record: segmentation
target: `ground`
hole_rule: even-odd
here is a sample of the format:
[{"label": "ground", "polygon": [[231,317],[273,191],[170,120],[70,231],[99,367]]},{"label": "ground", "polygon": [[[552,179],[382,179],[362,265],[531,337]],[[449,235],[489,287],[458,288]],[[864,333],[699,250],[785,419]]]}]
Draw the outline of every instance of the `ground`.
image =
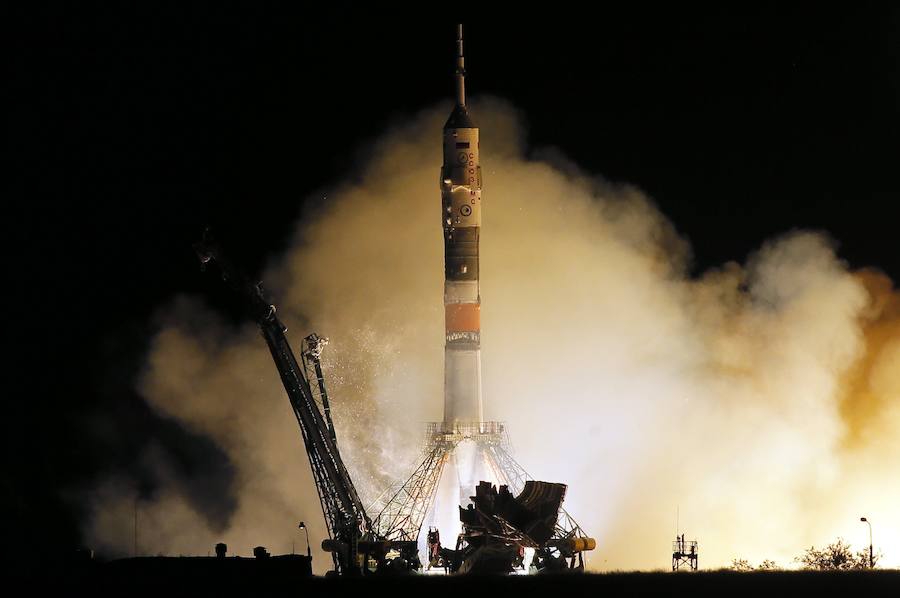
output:
[{"label": "ground", "polygon": [[646,595],[717,596],[751,595],[768,597],[773,594],[878,596],[897,595],[900,590],[900,571],[809,572],[805,571],[740,573],[725,571],[687,573],[649,572],[556,575],[523,577],[415,576],[354,579],[329,579],[304,575],[304,557],[277,557],[263,560],[231,558],[221,561],[211,558],[149,558],[129,559],[102,564],[90,561],[25,574],[33,591],[40,586],[59,595],[126,596],[231,596],[298,594],[303,595],[358,595],[379,596],[400,591],[405,595],[437,597],[544,595],[554,598],[566,596]]}]

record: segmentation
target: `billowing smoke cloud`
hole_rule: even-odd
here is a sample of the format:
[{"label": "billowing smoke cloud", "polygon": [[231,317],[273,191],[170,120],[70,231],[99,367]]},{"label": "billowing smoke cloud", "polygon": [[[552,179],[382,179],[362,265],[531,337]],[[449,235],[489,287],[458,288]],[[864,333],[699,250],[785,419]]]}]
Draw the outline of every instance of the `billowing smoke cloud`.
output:
[{"label": "billowing smoke cloud", "polygon": [[[700,540],[702,566],[722,566],[737,557],[758,561],[769,557],[786,565],[811,544],[822,545],[841,535],[860,547],[867,539],[860,515],[875,521],[888,562],[900,563],[900,546],[886,543],[900,536],[900,330],[900,302],[888,279],[874,272],[851,273],[825,234],[796,231],[766,242],[745,264],[727,263],[698,277],[688,276],[689,245],[641,191],[588,176],[549,151],[543,159],[525,155],[522,130],[510,105],[486,99],[473,108],[482,127],[485,193],[482,265],[483,372],[486,418],[508,421],[517,458],[537,478],[568,483],[567,509],[600,541],[591,568],[666,568],[678,511],[682,530]],[[296,349],[304,335],[316,330],[332,339],[324,357],[341,448],[363,493],[371,499],[388,480],[402,476],[417,455],[422,422],[441,419],[443,361],[442,258],[438,177],[440,129],[447,105],[419,114],[410,125],[382,137],[356,179],[312,199],[288,253],[275,259],[265,276]],[[295,522],[306,519],[315,546],[325,533],[300,434],[264,344],[251,323],[236,329],[219,320],[198,298],[179,298],[167,309],[139,386],[154,409],[217,443],[229,456],[236,471],[234,509],[225,520],[195,506],[175,483],[139,508],[141,550],[146,553],[204,553],[220,539],[243,555],[260,543],[279,553],[304,543]],[[133,495],[112,481],[97,492],[90,534],[96,546],[130,551]],[[318,552],[317,569],[325,568],[326,556]]]}]

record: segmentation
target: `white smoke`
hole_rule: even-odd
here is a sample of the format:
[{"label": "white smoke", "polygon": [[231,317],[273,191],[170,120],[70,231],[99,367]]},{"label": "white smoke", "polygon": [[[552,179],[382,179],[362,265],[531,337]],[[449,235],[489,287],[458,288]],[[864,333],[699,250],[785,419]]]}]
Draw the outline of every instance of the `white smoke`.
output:
[{"label": "white smoke", "polygon": [[[775,559],[785,566],[811,544],[822,545],[840,535],[861,546],[860,514],[878,521],[883,538],[900,537],[900,484],[894,474],[900,463],[900,351],[897,339],[880,352],[869,379],[880,399],[871,441],[847,449],[844,375],[867,352],[863,324],[872,299],[824,234],[796,231],[766,242],[744,265],[731,262],[693,279],[687,272],[689,245],[641,191],[584,175],[567,163],[528,158],[514,109],[500,100],[485,99],[472,108],[482,129],[485,189],[481,254],[484,395],[486,418],[507,421],[518,460],[537,478],[569,484],[566,507],[598,541],[591,568],[667,568],[677,509],[687,537],[699,539],[703,567],[728,565],[733,558]],[[448,105],[425,111],[378,142],[355,182],[336,185],[326,198],[310,198],[290,251],[275,258],[264,277],[287,324],[296,351],[303,336],[314,330],[332,339],[324,358],[341,449],[362,492],[370,498],[388,481],[406,474],[421,440],[421,422],[441,419],[443,366],[442,251],[438,182],[441,125]],[[205,554],[220,539],[245,555],[258,543],[280,553],[303,541],[295,522],[306,519],[315,546],[325,532],[298,429],[266,349],[251,323],[236,330],[219,321],[197,298],[179,298],[170,308],[148,358],[140,389],[154,409],[213,439],[236,467],[238,508],[225,529],[214,529],[203,514],[190,509],[174,484],[141,510],[148,523],[142,533],[146,552]],[[90,534],[95,544],[128,553],[132,495],[112,482],[97,493]],[[900,559],[900,546],[883,545],[888,561]],[[328,557],[317,551],[317,570],[325,570]]]}]

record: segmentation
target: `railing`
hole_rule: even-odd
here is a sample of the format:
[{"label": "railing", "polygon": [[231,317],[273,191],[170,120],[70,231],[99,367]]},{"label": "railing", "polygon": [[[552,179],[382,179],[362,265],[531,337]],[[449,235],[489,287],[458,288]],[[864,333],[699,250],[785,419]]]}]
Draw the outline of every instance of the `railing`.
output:
[{"label": "railing", "polygon": [[696,554],[698,550],[698,541],[685,541],[677,540],[672,543],[673,549],[672,547],[673,554],[682,554],[687,555],[692,554]]},{"label": "railing", "polygon": [[490,436],[503,436],[506,432],[504,422],[492,421],[484,422],[430,422],[426,424],[426,435],[429,437],[441,435],[450,436],[455,436],[465,438],[472,438]]}]

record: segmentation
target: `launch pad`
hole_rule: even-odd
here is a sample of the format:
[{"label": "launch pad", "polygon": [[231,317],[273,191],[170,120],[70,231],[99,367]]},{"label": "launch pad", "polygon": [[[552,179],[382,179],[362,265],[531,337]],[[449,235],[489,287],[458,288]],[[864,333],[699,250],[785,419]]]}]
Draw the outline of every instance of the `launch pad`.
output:
[{"label": "launch pad", "polygon": [[[479,489],[475,484],[489,480],[496,483],[501,490],[516,495],[522,494],[528,482],[535,479],[513,458],[505,422],[488,421],[473,423],[430,422],[426,424],[426,439],[419,464],[404,482],[391,486],[369,509],[380,514],[373,520],[373,526],[379,535],[394,542],[407,542],[419,551],[420,533],[426,518],[430,518],[429,529],[437,529],[436,522],[435,505],[442,476],[448,463],[454,463],[457,475],[461,471],[469,471],[468,479],[460,478],[459,496],[450,498],[450,502],[459,507],[462,516],[465,511],[462,507],[470,498],[474,501]],[[583,550],[570,551],[565,548],[578,539],[587,539],[587,534],[564,508],[559,507],[552,534],[552,540],[544,557],[559,560],[571,558],[568,568],[583,568]],[[436,565],[432,548],[428,547],[430,566]],[[459,537],[462,542],[467,542],[465,532]],[[459,451],[461,446],[468,445],[469,451]],[[577,553],[579,564],[574,563]],[[417,558],[410,553],[407,558]],[[461,547],[457,540],[457,551]]]}]

